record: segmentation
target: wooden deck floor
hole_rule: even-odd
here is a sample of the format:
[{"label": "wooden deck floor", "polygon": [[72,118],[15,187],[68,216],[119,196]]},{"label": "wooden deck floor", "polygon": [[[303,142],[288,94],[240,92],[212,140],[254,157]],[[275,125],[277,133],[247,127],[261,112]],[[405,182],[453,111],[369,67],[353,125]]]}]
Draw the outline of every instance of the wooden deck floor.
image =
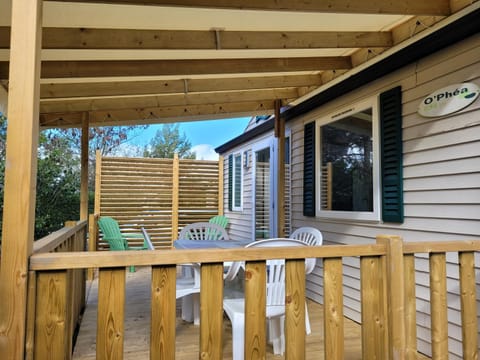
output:
[{"label": "wooden deck floor", "polygon": [[[149,359],[150,305],[150,285],[151,273],[149,267],[140,268],[134,273],[127,272],[126,297],[126,314],[124,352],[124,358],[138,360]],[[95,348],[97,305],[97,283],[95,279],[89,286],[87,305],[76,343],[73,358],[78,360],[95,359]],[[183,321],[177,317],[177,326],[176,359],[189,360],[198,358],[199,334],[199,327]],[[314,302],[310,301],[308,305],[312,329],[312,333],[306,337],[307,345],[306,351],[307,359],[324,359],[322,306]],[[353,360],[361,359],[361,326],[345,318],[345,359]],[[231,359],[231,328],[229,320],[225,317],[224,326],[224,359]],[[267,359],[281,359],[284,357],[273,355],[271,345],[267,350]]]}]

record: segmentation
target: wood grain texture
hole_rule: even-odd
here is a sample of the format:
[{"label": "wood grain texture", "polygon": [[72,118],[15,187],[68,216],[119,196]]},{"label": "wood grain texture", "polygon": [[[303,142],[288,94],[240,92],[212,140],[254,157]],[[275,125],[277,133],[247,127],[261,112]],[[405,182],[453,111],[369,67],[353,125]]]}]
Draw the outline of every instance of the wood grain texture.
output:
[{"label": "wood grain texture", "polygon": [[388,337],[387,318],[387,310],[385,306],[384,287],[386,283],[383,276],[384,268],[382,261],[379,257],[361,257],[361,293],[362,315],[362,351],[364,359],[389,359],[387,341]]},{"label": "wood grain texture", "polygon": [[405,305],[406,339],[405,337],[406,345],[405,355],[407,360],[415,360],[417,357],[417,337],[416,314],[416,296],[415,263],[415,255],[405,255],[404,258],[405,294]]},{"label": "wood grain texture", "polygon": [[448,327],[447,304],[446,259],[445,253],[435,253],[429,255],[430,263],[430,292],[431,314],[431,337],[432,355],[434,359],[439,360],[448,359]]},{"label": "wood grain texture", "polygon": [[208,264],[202,264],[201,269],[200,316],[200,348],[199,359],[221,359],[223,351],[223,286],[219,286],[223,281],[223,263],[210,263]]},{"label": "wood grain texture", "polygon": [[285,265],[286,269],[285,279],[286,283],[285,302],[285,343],[288,344],[285,355],[287,359],[305,359],[306,353],[305,310],[305,261],[302,259],[287,260]]},{"label": "wood grain texture", "polygon": [[266,329],[265,325],[266,313],[266,263],[263,261],[248,261],[245,266],[245,338],[244,349],[245,359],[263,359],[266,355]]},{"label": "wood grain texture", "polygon": [[344,359],[344,336],[343,293],[343,271],[341,258],[323,259],[324,271],[323,269],[324,281],[324,323],[325,345],[325,359]]},{"label": "wood grain texture", "polygon": [[35,335],[35,344],[34,359],[61,359],[70,358],[71,350],[69,346],[72,334],[69,330],[69,311],[68,307],[70,306],[67,286],[69,278],[68,271],[56,271],[37,274],[37,281]]},{"label": "wood grain texture", "polygon": [[8,121],[5,164],[2,234],[2,253],[0,269],[0,355],[11,360],[19,360],[24,358],[26,327],[28,280],[28,262],[33,248],[34,234],[37,161],[37,150],[39,134],[38,114],[39,110],[39,95],[42,9],[42,0],[18,1],[11,4],[11,40],[8,94]]},{"label": "wood grain texture", "polygon": [[152,267],[152,271],[151,292],[152,296],[151,305],[151,322],[150,343],[151,359],[171,359],[175,358],[176,310],[175,302],[176,284],[176,266],[165,266],[163,267]]},{"label": "wood grain texture", "polygon": [[479,355],[478,338],[478,327],[477,308],[476,301],[477,297],[476,293],[475,274],[475,257],[473,252],[460,252],[459,254],[461,307],[462,329],[463,349],[464,359],[478,359]]},{"label": "wood grain texture", "polygon": [[99,270],[98,308],[97,329],[97,336],[96,355],[97,359],[123,359],[124,343],[124,324],[125,302],[125,267],[120,268],[104,269]]}]

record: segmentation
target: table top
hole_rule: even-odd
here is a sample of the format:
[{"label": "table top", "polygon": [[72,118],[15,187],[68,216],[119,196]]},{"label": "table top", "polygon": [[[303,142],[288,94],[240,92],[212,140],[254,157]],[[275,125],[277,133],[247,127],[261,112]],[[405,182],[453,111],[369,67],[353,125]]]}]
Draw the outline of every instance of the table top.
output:
[{"label": "table top", "polygon": [[185,240],[181,239],[180,240],[176,240],[173,244],[176,249],[196,249],[215,248],[219,248],[228,249],[235,248],[244,247],[254,240]]}]

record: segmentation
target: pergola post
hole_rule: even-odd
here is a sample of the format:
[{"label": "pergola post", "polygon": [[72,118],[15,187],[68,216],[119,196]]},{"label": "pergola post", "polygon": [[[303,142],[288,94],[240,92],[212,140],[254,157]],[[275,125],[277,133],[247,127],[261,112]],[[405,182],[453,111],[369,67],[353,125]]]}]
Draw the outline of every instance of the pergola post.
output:
[{"label": "pergola post", "polygon": [[276,206],[277,222],[277,237],[285,237],[285,121],[280,117],[281,100],[275,100],[275,121],[274,134],[277,140],[277,174],[276,172],[277,180]]},{"label": "pergola post", "polygon": [[89,114],[85,113],[82,123],[81,151],[81,174],[80,197],[80,220],[88,220],[88,167],[89,139]]},{"label": "pergola post", "polygon": [[20,360],[24,358],[26,323],[28,263],[33,248],[34,232],[37,159],[37,152],[39,132],[39,103],[40,63],[42,20],[42,0],[12,1],[11,32],[9,74],[8,117],[5,176],[2,247],[0,274],[0,353],[4,359]]}]

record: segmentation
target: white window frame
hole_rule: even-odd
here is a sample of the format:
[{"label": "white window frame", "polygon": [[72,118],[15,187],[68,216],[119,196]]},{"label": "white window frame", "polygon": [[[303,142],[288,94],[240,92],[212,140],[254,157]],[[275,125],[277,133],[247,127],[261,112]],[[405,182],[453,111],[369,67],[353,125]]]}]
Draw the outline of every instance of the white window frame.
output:
[{"label": "white window frame", "polygon": [[[232,211],[243,211],[243,195],[244,191],[243,184],[243,152],[234,152],[232,158],[233,161],[232,168]],[[239,180],[240,192],[240,206],[236,206],[236,185]],[[240,174],[237,174],[236,166],[236,162],[239,156],[240,162]],[[240,177],[237,180],[237,176],[238,175]]]},{"label": "white window frame", "polygon": [[[380,221],[381,208],[380,169],[380,146],[378,97],[376,96],[348,106],[346,106],[321,118],[316,121],[316,142],[315,146],[316,156],[315,170],[316,178],[316,211],[317,217],[343,220],[376,221]],[[344,118],[352,114],[360,112],[369,108],[372,108],[373,165],[373,212],[323,210],[321,207],[321,179],[320,168],[321,160],[320,145],[321,140],[320,131],[322,126]]]}]

